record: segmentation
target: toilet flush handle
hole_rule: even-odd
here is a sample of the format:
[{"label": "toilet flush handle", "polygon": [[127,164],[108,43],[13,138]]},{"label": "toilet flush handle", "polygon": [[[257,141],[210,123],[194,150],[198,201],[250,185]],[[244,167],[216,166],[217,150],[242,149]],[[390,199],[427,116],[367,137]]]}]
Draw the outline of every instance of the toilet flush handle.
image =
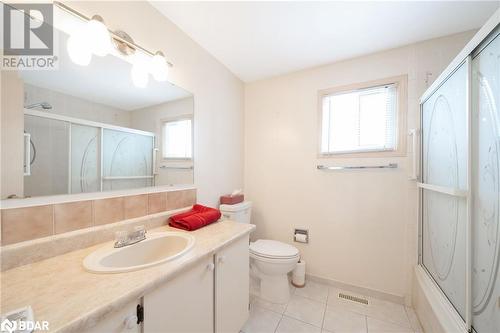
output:
[{"label": "toilet flush handle", "polygon": [[207,269],[210,271],[213,271],[215,267],[214,263],[210,263],[207,265]]}]

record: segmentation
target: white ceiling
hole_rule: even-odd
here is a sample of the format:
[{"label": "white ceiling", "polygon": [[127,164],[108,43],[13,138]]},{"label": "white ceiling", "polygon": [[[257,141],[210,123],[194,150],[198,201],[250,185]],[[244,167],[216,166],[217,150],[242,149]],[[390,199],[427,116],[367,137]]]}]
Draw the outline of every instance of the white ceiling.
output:
[{"label": "white ceiling", "polygon": [[429,39],[478,28],[500,7],[500,1],[392,1],[384,2],[348,1],[314,2],[301,1],[297,2],[169,2],[151,1],[156,8],[244,81],[251,81],[375,52]]}]

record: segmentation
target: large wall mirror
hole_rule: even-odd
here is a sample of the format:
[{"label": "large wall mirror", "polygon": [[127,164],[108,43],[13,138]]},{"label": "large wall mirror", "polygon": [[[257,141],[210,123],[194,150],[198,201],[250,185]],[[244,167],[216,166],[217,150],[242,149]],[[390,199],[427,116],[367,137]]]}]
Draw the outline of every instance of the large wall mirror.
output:
[{"label": "large wall mirror", "polygon": [[[12,159],[2,161],[2,199],[57,195],[117,190],[176,184],[193,184],[193,117],[194,99],[191,93],[165,80],[157,80],[150,74],[134,73],[135,57],[140,56],[130,49],[120,52],[116,46],[106,56],[92,55],[90,60],[82,45],[71,48],[70,32],[56,28],[54,33],[59,46],[57,70],[24,70],[2,74],[2,84],[7,86],[8,96],[1,96],[6,100],[2,107],[2,128],[13,140],[2,136],[2,148]],[[60,15],[72,16],[61,11]]]}]

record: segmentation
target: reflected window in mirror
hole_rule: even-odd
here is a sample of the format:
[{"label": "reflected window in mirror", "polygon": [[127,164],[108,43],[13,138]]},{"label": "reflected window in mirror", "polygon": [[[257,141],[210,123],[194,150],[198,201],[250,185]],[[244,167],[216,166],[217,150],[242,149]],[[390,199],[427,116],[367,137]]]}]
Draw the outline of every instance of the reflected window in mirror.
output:
[{"label": "reflected window in mirror", "polygon": [[193,121],[192,116],[183,116],[175,118],[163,120],[162,127],[162,156],[164,160],[176,159],[191,160],[192,158],[192,153]]}]

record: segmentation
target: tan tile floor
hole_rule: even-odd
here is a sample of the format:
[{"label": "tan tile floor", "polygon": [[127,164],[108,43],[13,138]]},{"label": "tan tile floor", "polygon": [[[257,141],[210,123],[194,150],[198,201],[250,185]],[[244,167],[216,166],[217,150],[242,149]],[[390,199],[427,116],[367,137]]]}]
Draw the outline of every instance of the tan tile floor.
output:
[{"label": "tan tile floor", "polygon": [[[291,288],[291,298],[287,304],[275,304],[259,298],[258,282],[252,278],[250,289],[251,308],[250,317],[241,332],[246,333],[367,333],[422,333],[423,331],[412,309],[403,305],[359,295],[369,300],[368,305],[358,303],[338,298],[338,293],[342,290],[316,282],[308,281],[305,288]],[[349,294],[354,294],[348,291],[343,291]]]}]

